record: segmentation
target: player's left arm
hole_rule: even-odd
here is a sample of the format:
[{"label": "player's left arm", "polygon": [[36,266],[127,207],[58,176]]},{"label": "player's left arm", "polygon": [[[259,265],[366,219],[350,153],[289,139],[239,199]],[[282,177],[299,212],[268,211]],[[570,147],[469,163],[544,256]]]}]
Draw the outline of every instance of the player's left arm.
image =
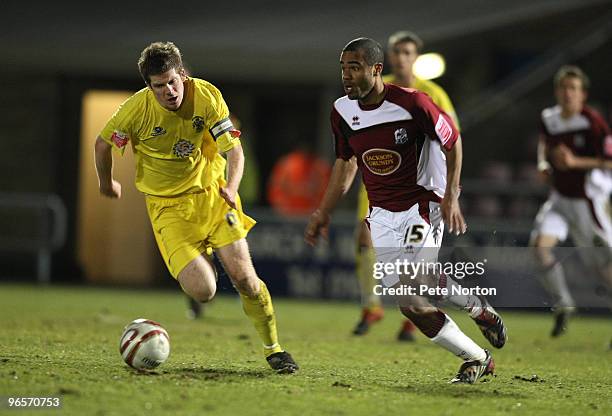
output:
[{"label": "player's left arm", "polygon": [[447,180],[444,198],[441,205],[442,214],[444,221],[449,225],[449,232],[454,232],[458,235],[466,232],[467,226],[461,210],[459,202],[460,190],[460,180],[463,156],[461,135],[458,137],[453,146],[449,151],[445,147],[447,171]]},{"label": "player's left arm", "polygon": [[238,208],[236,202],[238,189],[243,175],[245,159],[240,140],[241,132],[233,125],[227,105],[224,100],[220,91],[211,84],[207,84],[205,95],[209,98],[209,103],[206,120],[210,127],[209,131],[213,139],[216,143],[220,153],[225,154],[227,161],[227,180],[226,185],[219,188],[220,195],[224,198],[228,205],[234,209]]},{"label": "player's left arm", "polygon": [[241,144],[239,143],[226,152],[227,162],[227,181],[226,186],[220,188],[220,194],[231,207],[235,209],[237,208],[236,203],[236,196],[243,175],[245,158]]},{"label": "player's left arm", "polygon": [[446,155],[446,161],[447,173],[445,194],[441,204],[442,216],[449,228],[449,232],[454,232],[458,235],[465,232],[467,227],[459,205],[460,185],[460,179],[463,155],[461,136],[451,117],[443,111],[425,94],[418,94],[415,98],[413,112],[417,121],[429,138],[438,140]]}]

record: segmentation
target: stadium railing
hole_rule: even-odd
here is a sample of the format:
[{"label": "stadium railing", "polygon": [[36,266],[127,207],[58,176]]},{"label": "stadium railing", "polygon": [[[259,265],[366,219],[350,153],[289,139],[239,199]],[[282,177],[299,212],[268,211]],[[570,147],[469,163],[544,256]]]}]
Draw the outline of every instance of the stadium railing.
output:
[{"label": "stadium railing", "polygon": [[51,270],[51,258],[52,252],[62,247],[66,241],[67,221],[67,212],[64,204],[60,197],[54,194],[40,193],[30,193],[0,192],[0,215],[4,221],[0,235],[0,251],[7,252],[23,252],[36,253],[37,282],[45,284],[50,282]]}]

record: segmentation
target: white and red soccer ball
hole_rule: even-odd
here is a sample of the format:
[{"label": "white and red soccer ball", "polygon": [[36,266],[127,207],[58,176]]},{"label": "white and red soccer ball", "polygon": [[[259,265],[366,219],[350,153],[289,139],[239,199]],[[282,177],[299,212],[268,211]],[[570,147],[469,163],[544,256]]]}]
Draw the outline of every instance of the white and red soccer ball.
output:
[{"label": "white and red soccer ball", "polygon": [[145,370],[154,369],[167,360],[170,352],[170,346],[168,333],[160,324],[154,321],[140,318],[133,321],[125,327],[120,340],[120,352],[124,361],[130,366],[139,370]]}]

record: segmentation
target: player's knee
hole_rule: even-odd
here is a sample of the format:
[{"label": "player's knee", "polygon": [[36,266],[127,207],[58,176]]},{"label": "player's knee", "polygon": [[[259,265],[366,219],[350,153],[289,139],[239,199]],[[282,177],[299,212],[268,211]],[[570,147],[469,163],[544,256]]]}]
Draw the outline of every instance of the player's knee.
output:
[{"label": "player's knee", "polygon": [[547,246],[538,245],[536,241],[536,243],[532,249],[533,250],[533,254],[538,264],[542,267],[549,267],[555,263],[555,259],[552,248]]},{"label": "player's knee", "polygon": [[247,274],[242,274],[244,275],[235,276],[233,280],[236,288],[240,293],[249,297],[255,297],[259,294],[260,290],[259,278],[255,275],[252,276]]},{"label": "player's knee", "polygon": [[216,292],[216,283],[214,279],[214,275],[203,274],[187,270],[185,270],[179,274],[178,280],[184,292],[189,296],[195,300],[204,303],[212,300]]},{"label": "player's knee", "polygon": [[216,288],[204,287],[199,287],[195,289],[188,292],[188,295],[194,299],[199,302],[204,303],[211,301],[214,297],[216,293]]}]

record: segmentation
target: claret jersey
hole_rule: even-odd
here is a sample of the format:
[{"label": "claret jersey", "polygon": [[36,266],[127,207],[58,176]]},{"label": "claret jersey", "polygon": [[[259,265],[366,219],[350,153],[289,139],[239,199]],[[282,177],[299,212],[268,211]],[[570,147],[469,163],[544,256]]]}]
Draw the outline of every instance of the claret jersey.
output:
[{"label": "claret jersey", "polygon": [[459,133],[451,117],[434,104],[426,94],[385,83],[385,97],[379,105],[366,107],[360,105],[358,100],[351,100],[346,96],[339,98],[334,104],[331,115],[331,122],[335,141],[337,158],[348,160],[355,155],[366,188],[371,206],[378,207],[395,212],[407,210],[416,203],[423,200],[440,201],[444,195],[446,184],[446,159],[442,147],[450,151],[459,137]]},{"label": "claret jersey", "polygon": [[229,111],[219,90],[211,84],[203,80],[188,77],[184,83],[185,88],[183,102],[177,111],[166,110],[159,104],[150,88],[144,88],[126,100],[108,122],[100,134],[105,141],[123,153],[129,142],[135,155],[136,167],[136,176],[135,181],[137,189],[145,194],[159,196],[173,196],[189,193],[197,192],[210,186],[215,180],[224,175],[225,161],[218,151],[227,151],[239,143],[239,133],[233,126],[229,118]]},{"label": "claret jersey", "polygon": [[[609,127],[600,115],[594,110],[588,106],[584,107],[580,114],[576,114],[566,120],[561,115],[561,107],[557,105],[543,110],[541,114],[541,133],[545,140],[547,151],[547,160],[551,151],[560,144],[564,144],[570,148],[572,152],[578,156],[612,159],[612,135]],[[558,170],[553,168],[552,172],[553,186],[561,195],[572,198],[586,198],[586,186],[594,185],[587,182],[596,177],[583,170]],[[610,184],[596,184],[600,187],[610,189]],[[609,182],[607,175],[601,175],[602,181]]]}]

